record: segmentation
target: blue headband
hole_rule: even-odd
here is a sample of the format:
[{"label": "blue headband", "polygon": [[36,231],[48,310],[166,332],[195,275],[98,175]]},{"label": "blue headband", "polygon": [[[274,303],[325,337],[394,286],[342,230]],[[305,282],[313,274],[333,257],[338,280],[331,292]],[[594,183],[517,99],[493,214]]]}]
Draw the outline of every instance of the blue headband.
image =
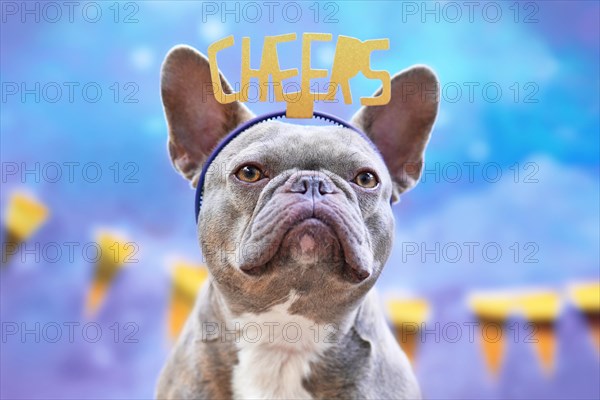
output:
[{"label": "blue headband", "polygon": [[[209,167],[220,152],[236,137],[251,127],[262,122],[283,117],[286,115],[285,111],[271,112],[252,119],[239,126],[222,139],[209,156],[204,164],[196,187],[195,204],[195,209],[196,223],[198,220],[199,214],[202,202],[204,181]],[[353,130],[369,143],[379,153],[379,151],[375,145],[362,131],[342,120],[334,116],[325,113],[314,111],[313,117]]]}]

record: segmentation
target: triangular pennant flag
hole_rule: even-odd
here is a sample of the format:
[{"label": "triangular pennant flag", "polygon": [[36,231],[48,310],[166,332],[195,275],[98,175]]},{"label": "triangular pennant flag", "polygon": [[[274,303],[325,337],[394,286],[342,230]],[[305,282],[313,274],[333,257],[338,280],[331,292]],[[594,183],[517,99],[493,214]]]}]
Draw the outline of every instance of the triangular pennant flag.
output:
[{"label": "triangular pennant flag", "polygon": [[560,310],[560,298],[557,293],[550,291],[542,291],[530,293],[520,295],[515,299],[516,305],[525,318],[533,324],[533,332],[532,339],[538,359],[545,374],[550,375],[554,372],[556,363],[556,347],[555,322]]},{"label": "triangular pennant flag", "polygon": [[586,313],[586,317],[590,331],[592,340],[597,351],[600,352],[600,313]]},{"label": "triangular pennant flag", "polygon": [[429,305],[427,301],[423,299],[413,298],[415,299],[392,299],[387,302],[388,317],[394,326],[395,336],[401,347],[407,355],[410,361],[414,364],[422,324],[425,323],[429,315]]},{"label": "triangular pennant flag", "polygon": [[572,284],[569,289],[571,301],[584,315],[586,319],[591,332],[591,337],[593,344],[598,352],[600,352],[600,282],[587,282],[589,283]]},{"label": "triangular pennant flag", "polygon": [[169,331],[171,339],[176,339],[181,331],[187,319],[194,306],[199,289],[202,284],[208,277],[208,270],[203,266],[180,261],[174,264],[173,269],[172,290],[170,316]]},{"label": "triangular pennant flag", "polygon": [[97,236],[96,242],[98,246],[99,252],[98,260],[94,267],[94,274],[87,297],[85,308],[86,316],[94,316],[102,306],[106,298],[107,293],[116,276],[124,264],[126,264],[137,250],[137,246],[129,242],[123,237],[113,233],[105,232],[100,232]]},{"label": "triangular pennant flag", "polygon": [[494,378],[498,377],[502,367],[506,348],[505,341],[505,323],[513,307],[513,301],[509,294],[501,293],[497,294],[475,294],[470,297],[469,301],[471,308],[479,321],[478,329],[485,361],[488,370]]},{"label": "triangular pennant flag", "polygon": [[47,220],[49,213],[46,206],[32,196],[22,193],[17,192],[12,195],[5,211],[3,233],[1,266],[7,265],[12,256],[16,254],[21,244],[31,237],[41,226]]}]

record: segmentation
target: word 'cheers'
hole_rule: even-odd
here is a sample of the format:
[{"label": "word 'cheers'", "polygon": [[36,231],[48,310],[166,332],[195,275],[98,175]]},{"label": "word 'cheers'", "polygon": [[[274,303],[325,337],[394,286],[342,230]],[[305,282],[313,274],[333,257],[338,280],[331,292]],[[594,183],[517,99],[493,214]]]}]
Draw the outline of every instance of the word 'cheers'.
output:
[{"label": "word 'cheers'", "polygon": [[299,75],[297,68],[281,70],[277,52],[277,44],[296,40],[296,33],[290,33],[281,35],[265,37],[261,61],[259,69],[251,69],[250,64],[250,37],[242,37],[241,76],[241,90],[233,93],[225,93],[221,84],[217,59],[218,52],[234,45],[234,36],[228,36],[210,45],[208,51],[212,84],[216,100],[223,104],[235,101],[247,102],[250,78],[256,78],[259,82],[259,101],[266,101],[269,76],[271,76],[276,101],[283,101],[287,102],[286,117],[291,118],[312,118],[314,100],[334,101],[339,86],[346,104],[352,104],[349,80],[361,72],[368,79],[379,79],[382,83],[382,91],[378,97],[360,97],[361,105],[383,105],[389,103],[391,96],[390,74],[386,71],[373,71],[370,67],[370,55],[373,50],[389,50],[389,39],[378,39],[362,41],[351,37],[340,35],[336,46],[330,81],[327,92],[310,92],[310,79],[327,78],[328,70],[311,68],[311,41],[332,41],[332,35],[324,33],[304,33],[302,37],[302,51],[300,91],[284,93],[282,81]]}]

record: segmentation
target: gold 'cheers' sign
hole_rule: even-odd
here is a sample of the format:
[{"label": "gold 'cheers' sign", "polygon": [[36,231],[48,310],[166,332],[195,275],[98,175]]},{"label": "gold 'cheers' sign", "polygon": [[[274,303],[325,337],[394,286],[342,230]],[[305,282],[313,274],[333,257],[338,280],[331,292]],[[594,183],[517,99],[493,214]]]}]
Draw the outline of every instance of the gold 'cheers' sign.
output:
[{"label": "gold 'cheers' sign", "polygon": [[310,83],[312,79],[327,78],[328,70],[311,68],[311,41],[332,41],[332,35],[325,33],[304,33],[302,37],[302,51],[300,91],[284,93],[282,81],[298,75],[298,68],[280,70],[277,48],[277,44],[296,40],[296,33],[291,33],[265,37],[261,61],[259,70],[250,67],[250,37],[242,38],[241,90],[233,93],[225,93],[221,84],[217,60],[217,52],[235,45],[233,36],[226,37],[210,45],[208,51],[213,91],[217,101],[224,104],[236,101],[247,102],[250,79],[255,77],[259,82],[259,101],[266,101],[268,83],[270,75],[276,101],[287,103],[286,116],[290,118],[311,118],[313,114],[313,105],[316,100],[333,101],[340,86],[345,104],[352,104],[349,80],[361,72],[367,79],[376,79],[382,81],[382,90],[380,95],[375,97],[360,97],[361,105],[383,105],[389,103],[391,96],[390,74],[386,71],[373,71],[370,66],[370,53],[375,50],[387,50],[389,46],[389,39],[378,39],[362,41],[348,36],[339,36],[335,52],[330,81],[326,92],[311,92]]}]

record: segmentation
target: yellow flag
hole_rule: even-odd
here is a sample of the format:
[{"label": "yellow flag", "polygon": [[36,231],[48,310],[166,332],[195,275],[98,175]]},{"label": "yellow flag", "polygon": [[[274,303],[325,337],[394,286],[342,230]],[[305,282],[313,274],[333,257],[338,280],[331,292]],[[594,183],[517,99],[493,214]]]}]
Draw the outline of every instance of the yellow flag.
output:
[{"label": "yellow flag", "polygon": [[34,198],[24,193],[14,193],[9,202],[5,217],[5,227],[8,232],[20,241],[24,241],[34,234],[47,219],[48,215],[48,208],[43,204]]},{"label": "yellow flag", "polygon": [[4,239],[2,245],[2,265],[6,265],[11,257],[17,253],[19,245],[31,237],[41,226],[47,220],[49,213],[48,208],[42,203],[28,194],[16,192],[12,194],[5,212],[4,219]]},{"label": "yellow flag", "polygon": [[387,302],[387,309],[389,318],[394,326],[395,334],[397,340],[411,362],[414,364],[421,325],[428,319],[429,313],[429,303],[424,299],[414,298],[412,299],[392,299]]},{"label": "yellow flag", "polygon": [[197,295],[201,285],[208,278],[208,270],[203,266],[181,261],[174,263],[173,270],[172,290],[169,331],[170,336],[173,340],[177,338],[182,329],[187,318],[194,306]]},{"label": "yellow flag", "polygon": [[489,294],[475,294],[471,296],[469,300],[470,306],[479,321],[479,335],[486,365],[493,377],[497,377],[503,364],[506,347],[505,332],[505,323],[513,308],[513,300],[510,293],[491,293]]},{"label": "yellow flag", "polygon": [[108,291],[115,278],[122,267],[128,263],[137,261],[133,258],[139,247],[134,243],[119,235],[114,233],[103,231],[97,235],[96,241],[98,252],[98,260],[95,265],[94,270],[94,274],[88,294],[85,308],[87,316],[92,316],[100,309],[104,302]]},{"label": "yellow flag", "polygon": [[587,283],[572,284],[569,289],[571,301],[585,316],[591,331],[591,338],[596,350],[600,352],[600,282],[587,282]]},{"label": "yellow flag", "polygon": [[522,294],[515,299],[516,306],[526,319],[533,324],[534,330],[532,338],[539,361],[545,374],[549,375],[554,372],[556,363],[556,350],[557,344],[555,332],[555,322],[560,310],[560,295],[551,291],[537,291]]}]

